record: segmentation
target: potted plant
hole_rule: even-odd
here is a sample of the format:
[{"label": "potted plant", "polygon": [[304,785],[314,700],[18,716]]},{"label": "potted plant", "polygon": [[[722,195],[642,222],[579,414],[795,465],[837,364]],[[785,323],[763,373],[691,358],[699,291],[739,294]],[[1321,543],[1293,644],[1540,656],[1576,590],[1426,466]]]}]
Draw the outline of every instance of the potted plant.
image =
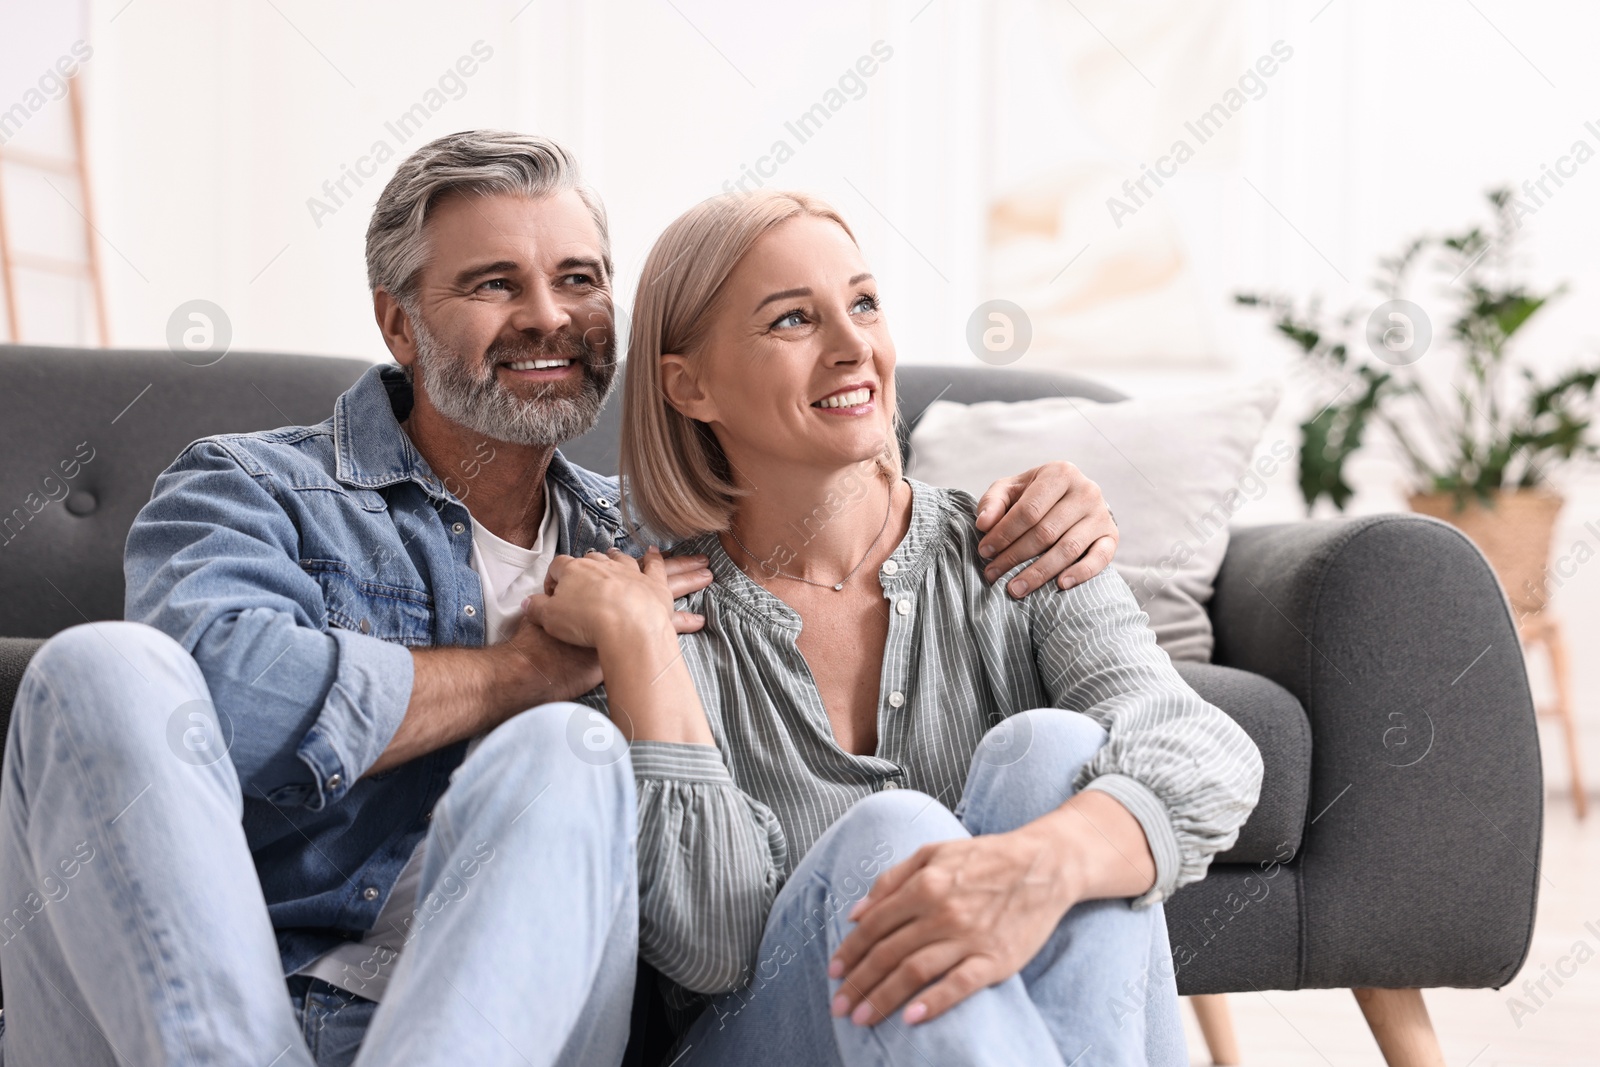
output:
[{"label": "potted plant", "polygon": [[[1543,384],[1529,368],[1508,366],[1508,343],[1564,286],[1540,294],[1515,278],[1513,257],[1522,204],[1504,187],[1487,193],[1495,218],[1489,231],[1477,225],[1455,235],[1417,237],[1381,263],[1376,285],[1385,300],[1363,320],[1352,310],[1330,326],[1314,298],[1302,312],[1291,300],[1275,295],[1237,294],[1236,302],[1269,311],[1276,327],[1326,379],[1331,400],[1301,426],[1299,483],[1308,511],[1325,496],[1341,511],[1353,493],[1344,475],[1346,461],[1363,446],[1374,423],[1396,445],[1408,464],[1411,509],[1453,523],[1479,545],[1500,579],[1520,620],[1539,613],[1547,602],[1546,569],[1553,528],[1564,499],[1549,485],[1550,470],[1575,459],[1600,455],[1600,446],[1588,438],[1600,365],[1570,370]],[[1425,260],[1443,285],[1428,306],[1443,312],[1439,337],[1427,310],[1405,298]],[[1449,363],[1422,357],[1441,348],[1454,353]]]}]

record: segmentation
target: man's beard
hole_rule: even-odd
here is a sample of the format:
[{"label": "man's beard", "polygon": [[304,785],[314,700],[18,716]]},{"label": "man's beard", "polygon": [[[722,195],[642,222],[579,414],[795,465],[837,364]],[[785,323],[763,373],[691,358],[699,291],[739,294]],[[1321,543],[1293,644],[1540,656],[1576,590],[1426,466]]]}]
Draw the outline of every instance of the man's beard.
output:
[{"label": "man's beard", "polygon": [[[565,330],[533,339],[524,335],[496,341],[478,363],[453,351],[433,336],[417,315],[412,315],[422,386],[434,407],[447,419],[496,440],[522,445],[558,446],[592,429],[615,381],[617,347],[614,329],[609,329],[600,352]],[[560,384],[552,383],[541,387],[539,393],[525,401],[499,382],[496,369],[499,363],[535,359],[572,359],[582,371],[580,392],[573,396],[559,395]]]}]

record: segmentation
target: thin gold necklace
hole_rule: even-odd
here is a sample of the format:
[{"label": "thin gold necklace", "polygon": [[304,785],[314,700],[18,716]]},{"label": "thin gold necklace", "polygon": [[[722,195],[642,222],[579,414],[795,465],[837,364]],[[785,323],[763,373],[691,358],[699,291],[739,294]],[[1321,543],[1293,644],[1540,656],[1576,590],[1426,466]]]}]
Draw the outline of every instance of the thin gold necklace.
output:
[{"label": "thin gold necklace", "polygon": [[[881,539],[886,528],[892,509],[892,500],[894,487],[890,486],[884,519],[879,531],[861,559],[838,583],[819,582],[796,575],[790,574],[775,566],[773,570],[777,576],[823,588],[830,588],[835,591],[841,591],[848,582],[861,568],[872,553]],[[765,571],[765,566],[742,541],[730,523],[729,533],[741,549],[759,569]]]}]

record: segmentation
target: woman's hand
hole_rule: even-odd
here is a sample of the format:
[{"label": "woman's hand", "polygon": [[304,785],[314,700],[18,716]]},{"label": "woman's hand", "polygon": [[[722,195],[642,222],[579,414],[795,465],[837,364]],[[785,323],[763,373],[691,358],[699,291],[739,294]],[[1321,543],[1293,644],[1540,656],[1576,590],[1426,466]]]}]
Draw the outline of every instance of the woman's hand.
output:
[{"label": "woman's hand", "polygon": [[857,1024],[874,1025],[912,1000],[903,1017],[909,1025],[933,1019],[976,991],[1016,975],[1043,946],[1079,895],[1060,856],[1059,842],[1031,824],[1008,833],[957,839],[924,846],[910,859],[883,873],[849,916],[858,924],[841,944],[828,968],[830,977],[844,979],[832,1006],[834,1016],[849,1014]]},{"label": "woman's hand", "polygon": [[1036,556],[1040,558],[1008,583],[1008,592],[1019,597],[1040,588],[1054,577],[1063,589],[1092,578],[1110,564],[1119,542],[1119,533],[1098,485],[1070,462],[1055,461],[994,483],[979,500],[976,527],[985,534],[979,546],[986,559],[985,576],[991,583],[1023,560]]},{"label": "woman's hand", "polygon": [[547,571],[544,594],[526,598],[525,611],[553,637],[572,645],[600,649],[608,642],[675,631],[673,599],[665,562],[659,550],[652,546],[641,562],[614,548],[604,555],[593,550],[580,558],[558,554]]},{"label": "woman's hand", "polygon": [[546,592],[524,600],[525,615],[557,639],[574,646],[595,648],[608,697],[608,713],[628,741],[649,740],[711,745],[715,741],[678,644],[677,615],[673,606],[675,589],[686,583],[700,588],[709,583],[711,575],[671,574],[659,550],[651,546],[641,562],[615,549],[606,554],[591,552],[580,558],[557,556],[546,575]]},{"label": "woman's hand", "polygon": [[915,997],[903,1017],[910,1025],[935,1018],[973,993],[1017,974],[1039,951],[1068,910],[1079,901],[1138,896],[1153,887],[1156,865],[1142,825],[1123,804],[1102,790],[1081,789],[1058,808],[1011,832],[956,839],[925,846],[907,861],[883,873],[848,917],[858,924],[839,946],[828,973],[843,980],[833,1006],[835,1016],[848,1013],[859,1024],[877,1023]]}]

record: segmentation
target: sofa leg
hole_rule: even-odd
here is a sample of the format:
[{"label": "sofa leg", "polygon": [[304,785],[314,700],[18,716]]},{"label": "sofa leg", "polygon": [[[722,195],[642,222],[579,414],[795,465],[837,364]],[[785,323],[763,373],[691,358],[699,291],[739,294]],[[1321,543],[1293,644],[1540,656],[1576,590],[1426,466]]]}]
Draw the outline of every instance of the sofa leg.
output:
[{"label": "sofa leg", "polygon": [[1240,1064],[1241,1060],[1230,1011],[1225,993],[1210,995],[1193,995],[1188,998],[1195,1013],[1213,1064],[1222,1066]]},{"label": "sofa leg", "polygon": [[1445,1067],[1445,1061],[1433,1029],[1420,989],[1354,988],[1353,993],[1389,1067]]}]

